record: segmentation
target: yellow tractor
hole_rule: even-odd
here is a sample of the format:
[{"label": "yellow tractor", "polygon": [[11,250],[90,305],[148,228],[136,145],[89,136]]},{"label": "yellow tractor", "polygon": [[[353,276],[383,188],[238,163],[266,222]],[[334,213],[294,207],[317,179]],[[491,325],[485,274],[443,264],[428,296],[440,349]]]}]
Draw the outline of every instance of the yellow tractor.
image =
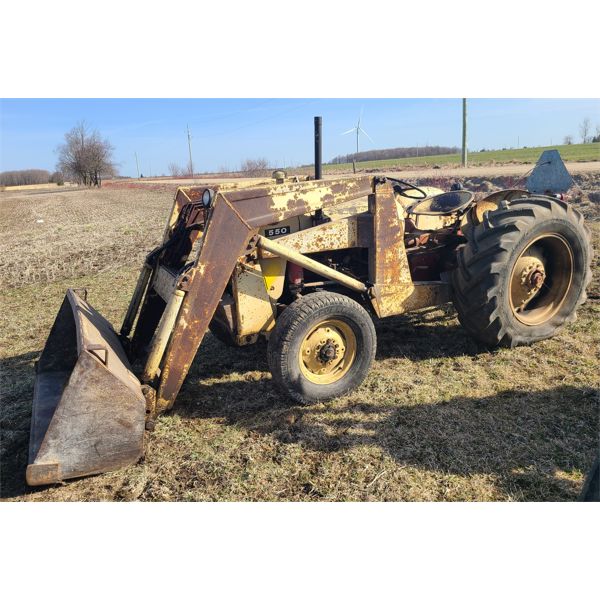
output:
[{"label": "yellow tractor", "polygon": [[172,407],[207,329],[227,345],[240,346],[255,343],[260,336],[268,339],[268,361],[274,384],[299,403],[320,402],[346,393],[362,384],[376,355],[375,320],[453,301],[462,324],[475,339],[489,346],[526,344],[553,336],[562,325],[574,319],[591,277],[589,236],[581,215],[562,199],[519,189],[503,190],[481,198],[460,188],[447,192],[381,176],[299,181],[278,172],[272,181],[178,188],[160,247],[148,254],[119,332],[88,304],[85,290],[68,290],[37,366],[27,476],[29,485],[40,485],[120,468],[142,457],[145,430],[151,430],[158,415]]}]

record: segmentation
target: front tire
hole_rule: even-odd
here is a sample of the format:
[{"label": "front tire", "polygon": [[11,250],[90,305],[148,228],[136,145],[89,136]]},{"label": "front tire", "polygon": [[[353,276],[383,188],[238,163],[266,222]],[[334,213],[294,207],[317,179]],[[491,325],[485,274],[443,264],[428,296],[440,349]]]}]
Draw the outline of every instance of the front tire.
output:
[{"label": "front tire", "polygon": [[363,382],[374,359],[376,348],[376,334],[372,319],[366,310],[355,301],[343,295],[329,292],[316,292],[300,298],[287,307],[278,319],[269,339],[268,350],[268,362],[275,384],[284,392],[302,404],[310,404],[328,400],[347,393],[356,388]]},{"label": "front tire", "polygon": [[565,202],[541,196],[533,196],[512,201],[494,211],[485,212],[481,223],[474,223],[472,216],[463,230],[467,243],[458,251],[458,266],[452,273],[453,300],[461,323],[474,338],[489,346],[514,346],[533,343],[553,336],[562,325],[575,319],[577,307],[586,300],[585,290],[591,279],[590,267],[592,254],[588,231],[583,222],[583,216]]}]

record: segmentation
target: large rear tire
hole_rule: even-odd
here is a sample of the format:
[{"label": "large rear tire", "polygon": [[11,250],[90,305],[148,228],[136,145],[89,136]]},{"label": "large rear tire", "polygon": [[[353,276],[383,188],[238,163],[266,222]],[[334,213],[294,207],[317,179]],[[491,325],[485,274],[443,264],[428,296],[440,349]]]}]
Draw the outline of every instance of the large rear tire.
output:
[{"label": "large rear tire", "polygon": [[511,201],[496,210],[485,212],[481,223],[474,223],[472,216],[462,230],[468,242],[458,251],[458,266],[452,273],[453,300],[461,323],[474,338],[489,346],[514,346],[536,342],[553,336],[562,325],[575,319],[577,309],[586,299],[585,290],[591,279],[591,263],[592,253],[588,231],[583,222],[583,216],[565,202],[542,196],[534,196]]},{"label": "large rear tire", "polygon": [[285,309],[278,319],[269,339],[268,350],[268,361],[275,385],[301,404],[310,404],[327,400],[345,394],[359,386],[365,378],[374,359],[376,348],[376,332],[370,315],[359,303],[343,295],[329,292],[316,292],[298,299]]}]

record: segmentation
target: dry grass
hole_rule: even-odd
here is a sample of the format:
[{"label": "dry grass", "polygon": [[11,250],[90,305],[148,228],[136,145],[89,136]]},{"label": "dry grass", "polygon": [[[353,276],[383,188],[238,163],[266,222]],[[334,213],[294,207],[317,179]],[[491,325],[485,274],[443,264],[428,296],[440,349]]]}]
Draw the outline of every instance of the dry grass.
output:
[{"label": "dry grass", "polygon": [[[160,419],[154,433],[148,436],[146,460],[121,471],[42,489],[28,489],[24,484],[34,364],[68,285],[89,287],[91,303],[118,325],[134,285],[139,259],[159,237],[171,200],[171,193],[106,190],[53,195],[40,204],[40,196],[21,198],[18,208],[28,219],[7,221],[15,207],[0,199],[1,248],[12,269],[0,296],[2,401],[1,496],[21,500],[574,500],[598,445],[598,335],[600,331],[600,303],[593,299],[582,308],[578,321],[555,338],[529,347],[487,353],[470,340],[459,326],[450,307],[387,320],[377,324],[379,343],[377,360],[363,387],[332,403],[306,407],[292,406],[272,387],[262,344],[247,349],[229,350],[207,335],[174,410]],[[33,260],[29,276],[37,272],[44,283],[22,285],[15,269]],[[76,263],[74,277],[43,262],[43,253],[50,251],[54,261]],[[591,222],[597,246],[600,229],[597,205],[580,203]],[[45,234],[40,236],[36,220],[42,205]],[[19,237],[23,256],[10,258],[16,251],[15,236]],[[132,233],[124,230],[130,218],[137,220]],[[597,277],[591,295],[600,296]],[[121,243],[115,259],[105,259]],[[32,234],[39,248],[28,247]]]},{"label": "dry grass", "polygon": [[0,286],[12,287],[26,284],[51,282],[105,271],[130,265],[139,265],[150,247],[159,243],[168,213],[171,198],[162,193],[151,190],[67,190],[62,192],[32,194],[3,192],[0,201]]}]

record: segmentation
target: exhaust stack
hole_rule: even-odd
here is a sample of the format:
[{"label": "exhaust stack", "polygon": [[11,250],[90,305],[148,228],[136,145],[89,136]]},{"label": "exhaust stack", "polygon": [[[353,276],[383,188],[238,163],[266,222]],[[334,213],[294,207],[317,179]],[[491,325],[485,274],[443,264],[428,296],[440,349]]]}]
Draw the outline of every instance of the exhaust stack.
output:
[{"label": "exhaust stack", "polygon": [[322,116],[314,116],[314,135],[315,157],[315,180],[319,180],[322,179]]}]

